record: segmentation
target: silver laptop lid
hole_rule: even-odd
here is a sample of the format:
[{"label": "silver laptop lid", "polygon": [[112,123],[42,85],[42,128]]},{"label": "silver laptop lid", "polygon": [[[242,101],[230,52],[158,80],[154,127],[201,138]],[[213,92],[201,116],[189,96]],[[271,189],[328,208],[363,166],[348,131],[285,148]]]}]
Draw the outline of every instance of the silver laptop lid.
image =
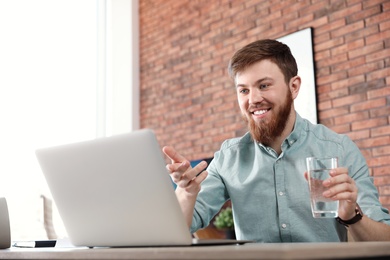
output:
[{"label": "silver laptop lid", "polygon": [[161,150],[154,134],[151,130],[145,129],[129,133],[77,143],[47,148],[37,149],[36,154],[40,165],[71,241],[75,246],[118,246],[187,245],[191,244],[192,239],[174,192],[173,185],[167,172]]}]

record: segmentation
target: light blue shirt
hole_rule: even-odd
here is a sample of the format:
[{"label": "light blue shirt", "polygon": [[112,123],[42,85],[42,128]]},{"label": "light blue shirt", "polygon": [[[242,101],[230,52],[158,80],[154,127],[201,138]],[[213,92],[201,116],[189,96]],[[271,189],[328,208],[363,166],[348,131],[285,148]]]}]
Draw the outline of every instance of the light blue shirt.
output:
[{"label": "light blue shirt", "polygon": [[329,129],[322,125],[314,125],[297,115],[294,130],[282,144],[282,152],[279,156],[272,148],[264,146],[252,140],[249,133],[240,138],[226,140],[214,157],[208,168],[209,175],[202,184],[202,188],[197,199],[192,223],[191,232],[206,227],[225,202],[231,198],[237,239],[243,239],[254,240],[260,242],[334,242],[347,240],[347,229],[332,218],[313,219],[311,212],[308,183],[304,177],[306,169],[305,158],[310,156],[321,157],[338,156],[340,167],[348,167],[349,174],[355,181],[358,188],[358,202],[365,216],[390,225],[390,216],[387,209],[381,206],[378,197],[378,193],[369,174],[368,167],[364,158],[355,144],[345,135],[337,134]]}]

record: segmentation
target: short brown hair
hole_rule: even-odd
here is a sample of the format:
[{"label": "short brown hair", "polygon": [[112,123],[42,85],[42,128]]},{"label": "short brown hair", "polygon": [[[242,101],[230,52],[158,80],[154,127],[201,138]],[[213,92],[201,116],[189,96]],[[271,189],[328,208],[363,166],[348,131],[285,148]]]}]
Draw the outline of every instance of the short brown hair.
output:
[{"label": "short brown hair", "polygon": [[230,77],[234,80],[237,73],[241,72],[250,66],[259,61],[267,59],[275,63],[279,67],[283,74],[286,82],[288,84],[291,78],[297,75],[298,71],[297,65],[295,59],[292,54],[289,47],[287,45],[275,40],[268,39],[264,39],[253,42],[245,46],[236,52],[231,59],[228,66],[228,70]]}]

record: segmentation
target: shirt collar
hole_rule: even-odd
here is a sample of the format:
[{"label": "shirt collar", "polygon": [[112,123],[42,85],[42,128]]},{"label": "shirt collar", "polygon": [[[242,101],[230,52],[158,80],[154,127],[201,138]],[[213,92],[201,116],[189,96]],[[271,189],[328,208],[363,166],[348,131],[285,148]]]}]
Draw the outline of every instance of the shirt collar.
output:
[{"label": "shirt collar", "polygon": [[[290,134],[284,141],[282,144],[282,151],[289,147],[290,147],[298,140],[302,133],[305,127],[305,121],[296,111],[296,117],[293,130]],[[266,151],[269,153],[271,153],[276,154],[272,148],[262,145],[264,144],[259,143],[255,142]]]},{"label": "shirt collar", "polygon": [[296,112],[296,117],[293,130],[283,143],[285,143],[289,146],[293,145],[299,138],[300,137],[305,126],[305,122],[303,118],[297,113]]}]

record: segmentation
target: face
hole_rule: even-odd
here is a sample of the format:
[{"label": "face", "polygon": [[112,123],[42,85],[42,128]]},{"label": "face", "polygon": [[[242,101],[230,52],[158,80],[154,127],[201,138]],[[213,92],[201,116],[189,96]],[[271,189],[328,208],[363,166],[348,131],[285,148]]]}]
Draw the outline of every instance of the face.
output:
[{"label": "face", "polygon": [[291,119],[291,115],[294,110],[293,100],[296,98],[299,88],[300,82],[300,78],[297,76],[291,79],[288,85],[286,83],[283,74],[277,65],[269,60],[263,60],[252,65],[243,71],[237,74],[235,79],[237,95],[240,109],[244,119],[248,124],[248,127],[253,139],[265,145],[270,145],[276,138],[281,137],[285,134],[286,126],[294,123]]}]

